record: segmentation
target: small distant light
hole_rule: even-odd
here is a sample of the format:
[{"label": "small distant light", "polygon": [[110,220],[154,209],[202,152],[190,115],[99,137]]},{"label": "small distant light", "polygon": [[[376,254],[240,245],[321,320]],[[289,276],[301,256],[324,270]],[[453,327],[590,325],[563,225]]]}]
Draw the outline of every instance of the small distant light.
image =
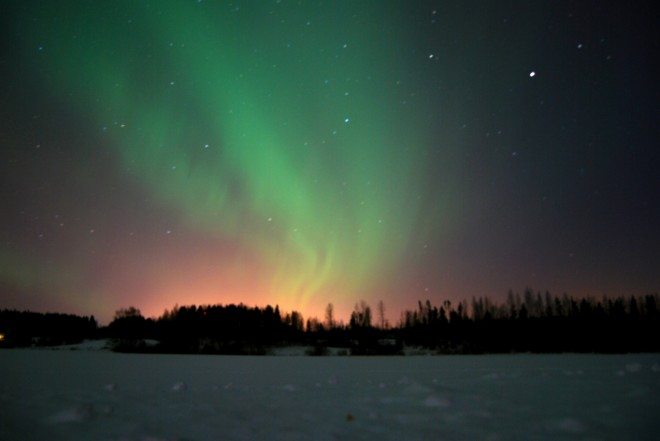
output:
[{"label": "small distant light", "polygon": [[537,74],[536,73],[535,71],[531,71],[529,74],[529,77],[533,77]]},{"label": "small distant light", "polygon": [[0,342],[5,340],[5,335],[1,333],[0,334]]}]

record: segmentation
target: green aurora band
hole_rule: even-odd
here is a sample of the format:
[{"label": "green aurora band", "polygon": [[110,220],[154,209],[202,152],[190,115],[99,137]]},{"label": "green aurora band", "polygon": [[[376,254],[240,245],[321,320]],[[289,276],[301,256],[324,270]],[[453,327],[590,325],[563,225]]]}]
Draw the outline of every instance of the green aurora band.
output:
[{"label": "green aurora band", "polygon": [[400,107],[407,94],[400,85],[414,80],[409,49],[413,36],[401,32],[395,7],[378,2],[356,2],[308,7],[289,2],[258,2],[241,4],[240,10],[223,2],[42,2],[38,3],[40,18],[29,23],[33,28],[23,29],[24,40],[30,51],[44,43],[42,64],[45,83],[79,112],[89,114],[113,145],[127,179],[138,179],[158,202],[178,210],[189,228],[236,243],[259,257],[272,299],[286,298],[303,309],[311,303],[361,298],[403,263],[412,237],[436,230],[449,206],[439,196],[432,208],[425,208],[428,178],[424,152],[429,148],[428,129],[414,117],[427,111],[422,107],[404,113]]}]

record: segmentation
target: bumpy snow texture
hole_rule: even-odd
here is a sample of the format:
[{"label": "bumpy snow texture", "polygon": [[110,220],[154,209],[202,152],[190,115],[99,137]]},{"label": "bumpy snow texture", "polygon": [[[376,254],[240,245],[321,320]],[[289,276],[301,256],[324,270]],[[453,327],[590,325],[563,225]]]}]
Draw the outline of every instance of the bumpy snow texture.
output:
[{"label": "bumpy snow texture", "polygon": [[383,440],[636,439],[657,439],[660,435],[660,355],[535,355],[396,357],[245,357],[119,354],[99,351],[0,350],[0,438],[4,440],[140,440]]}]

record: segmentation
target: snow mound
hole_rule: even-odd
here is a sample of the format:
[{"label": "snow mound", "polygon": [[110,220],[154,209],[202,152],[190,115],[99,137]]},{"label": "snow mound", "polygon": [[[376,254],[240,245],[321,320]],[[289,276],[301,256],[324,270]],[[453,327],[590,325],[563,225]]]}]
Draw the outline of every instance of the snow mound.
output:
[{"label": "snow mound", "polygon": [[65,409],[55,414],[48,418],[48,422],[53,423],[76,423],[91,419],[92,415],[92,409],[90,405],[81,406]]},{"label": "snow mound", "polygon": [[87,421],[99,416],[106,416],[113,413],[113,407],[109,405],[105,405],[99,404],[95,405],[91,404],[83,404],[77,406],[64,409],[50,416],[46,421],[52,424],[75,423],[79,423]]},{"label": "snow mound", "polygon": [[427,394],[429,393],[433,390],[419,383],[415,382],[412,382],[406,386],[403,390],[404,394],[415,395],[420,395]]},{"label": "snow mound", "polygon": [[448,399],[440,397],[434,396],[428,396],[423,402],[424,406],[429,407],[433,407],[446,408],[450,406],[450,403]]},{"label": "snow mound", "polygon": [[573,434],[580,434],[586,432],[586,427],[583,423],[576,419],[572,418],[563,418],[557,422],[557,427],[560,431]]},{"label": "snow mound", "polygon": [[67,344],[49,347],[46,349],[57,350],[69,350],[92,351],[98,351],[109,350],[111,347],[111,341],[108,339],[96,339],[94,340],[83,340],[82,342],[74,344]]},{"label": "snow mound", "polygon": [[294,385],[290,384],[286,384],[280,388],[282,389],[282,390],[290,392],[294,392],[298,390],[298,388]]},{"label": "snow mound", "polygon": [[174,384],[173,384],[171,388],[172,391],[178,392],[182,392],[187,390],[187,385],[183,382],[178,382]]}]

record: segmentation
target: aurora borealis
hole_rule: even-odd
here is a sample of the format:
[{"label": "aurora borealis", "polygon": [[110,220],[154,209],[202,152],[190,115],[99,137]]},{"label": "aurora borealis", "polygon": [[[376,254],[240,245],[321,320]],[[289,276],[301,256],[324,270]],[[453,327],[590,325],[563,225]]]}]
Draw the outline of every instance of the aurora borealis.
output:
[{"label": "aurora borealis", "polygon": [[644,294],[660,287],[660,211],[658,207],[657,90],[649,59],[654,49],[651,20],[643,7],[580,5],[562,1],[548,5],[386,1],[357,2],[281,1],[212,2],[214,1],[9,1],[0,5],[1,47],[2,237],[0,243],[0,307],[92,313],[106,322],[117,308],[133,304],[150,316],[178,304],[236,303],[275,304],[321,318],[329,301],[344,318],[357,300],[385,301],[390,319],[419,299],[454,300],[484,295],[498,297],[525,286],[580,295]]}]

